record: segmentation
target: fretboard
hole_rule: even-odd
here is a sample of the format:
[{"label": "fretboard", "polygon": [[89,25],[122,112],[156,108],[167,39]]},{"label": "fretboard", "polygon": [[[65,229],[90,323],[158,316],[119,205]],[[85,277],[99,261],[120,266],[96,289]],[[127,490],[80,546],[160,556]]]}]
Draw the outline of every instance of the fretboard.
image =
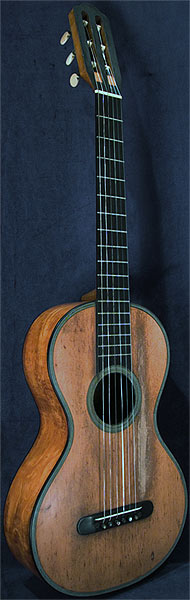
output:
[{"label": "fretboard", "polygon": [[125,181],[123,137],[122,104],[122,99],[96,92],[95,96],[96,122],[96,180],[97,199],[96,268],[96,287],[97,291],[96,302],[96,367],[97,373],[106,368],[115,365],[130,366],[131,354],[130,325],[130,306],[129,283],[128,254]]}]

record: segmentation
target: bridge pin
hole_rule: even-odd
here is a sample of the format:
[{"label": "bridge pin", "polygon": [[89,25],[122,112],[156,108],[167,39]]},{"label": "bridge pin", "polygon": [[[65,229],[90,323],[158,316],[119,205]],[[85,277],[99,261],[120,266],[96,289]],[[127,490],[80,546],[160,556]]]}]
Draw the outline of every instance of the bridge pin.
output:
[{"label": "bridge pin", "polygon": [[131,517],[129,517],[128,520],[130,522],[132,522],[133,518]]},{"label": "bridge pin", "polygon": [[107,527],[105,522],[104,521],[101,525],[102,529],[104,529],[104,531]]},{"label": "bridge pin", "polygon": [[121,525],[121,521],[117,520],[116,519],[115,523],[118,527],[119,526]]},{"label": "bridge pin", "polygon": [[113,524],[111,520],[109,521],[108,522],[108,526],[111,527],[113,526]]}]

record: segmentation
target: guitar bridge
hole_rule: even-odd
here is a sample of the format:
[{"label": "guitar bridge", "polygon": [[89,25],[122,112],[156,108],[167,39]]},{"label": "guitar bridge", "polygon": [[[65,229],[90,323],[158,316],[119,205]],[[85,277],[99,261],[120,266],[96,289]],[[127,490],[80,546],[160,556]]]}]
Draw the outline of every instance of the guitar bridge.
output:
[{"label": "guitar bridge", "polygon": [[139,503],[133,504],[122,507],[116,508],[111,511],[107,511],[93,514],[94,515],[85,516],[80,519],[77,524],[77,530],[79,534],[84,535],[95,533],[109,529],[138,521],[146,518],[152,514],[153,510],[153,503],[149,500]]}]

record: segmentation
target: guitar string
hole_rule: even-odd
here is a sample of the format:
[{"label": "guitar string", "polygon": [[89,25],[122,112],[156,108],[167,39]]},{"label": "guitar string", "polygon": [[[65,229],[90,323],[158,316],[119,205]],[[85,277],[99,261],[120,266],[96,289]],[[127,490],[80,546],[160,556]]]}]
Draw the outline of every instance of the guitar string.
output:
[{"label": "guitar string", "polygon": [[[131,389],[131,399],[132,421],[132,437],[133,443],[132,441],[133,447],[133,474],[134,480],[133,484],[134,490],[134,503],[136,508],[137,500],[137,493],[136,470],[136,445],[135,426],[134,419],[135,421],[134,412],[134,380],[132,362],[132,348],[131,325],[131,312],[130,310],[129,320],[130,342],[130,355],[129,359],[130,365]],[[122,103],[121,105],[121,110],[120,114],[122,131],[122,139],[123,137],[123,118]],[[129,307],[131,306],[130,303],[130,286],[128,286],[129,288],[128,293]],[[128,272],[128,276],[129,274],[129,254],[127,249]],[[124,180],[124,195],[126,198],[126,188],[125,177]],[[124,152],[123,153],[123,159],[124,157]],[[123,149],[124,150],[124,146]]]},{"label": "guitar string", "polygon": [[[136,505],[136,476],[135,453],[135,437],[134,418],[134,414],[133,391],[133,382],[132,359],[132,348],[130,343],[130,353],[131,371],[132,405],[132,410],[133,432],[133,457],[134,473],[134,477],[135,507]],[[117,117],[118,121],[115,119],[116,115],[114,112],[113,129],[113,140],[120,139],[120,135],[115,135],[115,130],[116,128],[115,123],[121,121],[121,129],[122,131],[121,136],[123,141],[122,118],[122,107],[121,103],[117,102],[116,105],[116,109],[121,107],[121,112],[117,113]],[[129,425],[127,428],[128,452],[128,476],[129,498],[129,505],[131,501],[131,489],[130,458],[130,446]],[[119,163],[119,186],[121,192],[121,185],[120,181],[124,178],[124,191],[125,189],[124,197],[126,197],[125,183],[125,179],[122,175],[121,170],[121,163]],[[127,377],[126,379],[126,392],[127,414],[127,419],[128,421],[129,413],[128,396]],[[130,317],[129,319],[130,337],[131,342],[131,334]],[[121,243],[124,247],[125,237]],[[129,306],[130,308],[130,298],[128,293]],[[117,85],[117,92],[120,93],[120,91]],[[120,160],[122,157],[122,147],[121,151]],[[127,263],[128,261],[128,250],[127,252]],[[114,150],[115,148],[115,141],[114,143]],[[118,228],[116,225],[116,231]],[[129,268],[128,270],[128,276],[129,274]],[[123,267],[122,271],[124,269],[124,265]],[[118,209],[116,212],[118,213]],[[126,231],[127,233],[127,226]]]},{"label": "guitar string", "polygon": [[[108,467],[109,477],[107,483],[107,489],[109,486],[109,500],[110,516],[112,513],[112,448],[111,425],[111,391],[110,358],[109,328],[109,312],[108,307],[106,312],[107,322],[107,333],[108,351],[107,356],[108,394],[108,415],[109,429],[108,434],[109,452]],[[108,238],[107,209],[107,204],[108,200],[107,196],[107,178],[109,182],[110,181],[109,176],[107,177],[106,152],[106,139],[105,130],[106,126],[105,103],[105,96],[103,93],[102,97],[103,119],[103,136],[104,157],[103,155],[104,163],[104,204],[105,220],[106,250],[106,286],[108,291]],[[104,92],[102,83],[103,79],[101,68],[100,67],[101,77],[100,86],[102,91]],[[99,36],[101,40],[99,29],[98,31]],[[99,131],[102,129],[99,125]],[[100,189],[102,184],[100,180]],[[100,122],[100,115],[98,119]],[[106,472],[107,470],[107,463],[106,465]],[[98,116],[100,113],[98,110]],[[101,175],[101,169],[99,173]]]},{"label": "guitar string", "polygon": [[[106,509],[106,476],[105,472],[106,462],[105,434],[105,397],[104,374],[105,370],[104,365],[104,350],[101,354],[102,378],[102,430],[103,452],[103,513],[105,519]],[[103,275],[102,270],[103,262],[102,255],[103,251],[102,228],[102,201],[101,178],[98,184],[99,195],[100,217],[100,281],[100,303],[101,321],[102,325],[101,328],[103,337],[104,326],[103,323],[103,300],[102,296],[103,290]],[[98,158],[99,174],[101,171],[101,165],[100,158],[101,154],[100,131],[100,119],[99,116],[97,120],[98,144],[98,152],[99,160]],[[93,46],[91,46],[91,50],[96,71],[98,73],[97,63],[96,58],[94,51]],[[98,116],[100,113],[100,97],[98,93]],[[99,298],[97,296],[97,312],[99,312],[99,301],[98,303]],[[95,77],[96,88],[98,91],[98,82]],[[99,496],[101,505],[101,488]],[[100,469],[100,454],[99,456],[99,471]],[[100,363],[98,355],[98,365]],[[101,439],[101,429],[99,433]],[[100,478],[100,487],[101,485],[101,476]],[[96,105],[96,97],[95,99],[95,107]],[[98,344],[98,350],[99,348],[99,342]],[[98,314],[97,317],[98,320]]]},{"label": "guitar string", "polygon": [[[126,400],[127,416],[126,414],[127,422],[127,463],[128,483],[128,503],[130,506],[131,500],[131,473],[130,452],[130,438],[129,417],[129,403],[128,382],[128,355],[126,358],[126,368],[127,372],[126,383]],[[128,258],[128,247],[126,253],[127,262],[128,284],[127,304],[129,312],[130,313],[129,292],[129,279]],[[122,122],[121,124],[121,137],[123,141],[123,139]],[[121,104],[118,116],[121,118]],[[126,215],[126,234],[127,232],[127,213]],[[124,197],[126,197],[125,188],[124,186]],[[123,266],[122,271],[124,271],[124,265],[121,266]],[[129,324],[130,322],[130,314],[129,315]],[[122,150],[124,150],[124,147],[122,147]],[[122,151],[122,155],[123,157],[123,153]],[[131,348],[130,346],[130,350],[131,352]],[[125,181],[124,184],[125,186]],[[126,242],[126,237],[125,240]]]},{"label": "guitar string", "polygon": [[[106,480],[105,476],[106,460],[105,435],[105,397],[104,374],[105,369],[104,366],[104,351],[100,354],[102,354],[102,410],[103,432],[103,491],[104,513],[104,518],[106,511]],[[100,279],[101,283],[100,282],[101,288],[100,292],[101,298],[101,311],[103,314],[103,276],[102,272],[103,264],[103,254],[102,219],[102,208],[101,185],[101,180],[98,181],[99,196],[100,212],[101,212],[100,219],[100,249],[101,261],[100,266],[101,264],[100,271],[101,275]],[[98,114],[100,114],[100,97],[98,93]],[[100,120],[98,117],[98,135],[100,136]],[[101,144],[100,143],[100,137],[98,139],[99,153],[98,151],[99,156],[101,155],[100,148]],[[103,315],[101,315],[102,331],[102,335],[104,330],[103,321]],[[100,157],[99,160],[99,174],[101,167]],[[98,346],[99,349],[99,343]]]},{"label": "guitar string", "polygon": [[[121,132],[116,133],[116,125],[117,121],[113,121],[113,138],[122,139]],[[126,245],[126,238],[121,233],[121,244],[123,248],[121,252],[124,259],[126,254],[124,246]],[[126,405],[126,417],[128,422],[128,395],[127,378],[126,374],[126,397],[125,401]],[[115,106],[116,112],[114,112],[114,118],[120,118],[117,110],[120,106],[121,102],[117,101]],[[129,459],[128,462],[128,493],[130,499],[130,478]],[[127,459],[129,456],[129,429],[127,426]],[[121,268],[122,272],[121,273],[121,278],[123,285],[122,287],[124,288],[124,280],[123,275],[126,275],[123,273],[124,267],[124,263],[122,263]],[[121,361],[122,365],[125,364],[127,368],[127,362],[128,357],[121,356]],[[123,194],[122,185],[119,180],[119,196],[126,196]],[[124,484],[126,489],[126,485],[127,471],[125,465],[126,465],[126,461],[124,456],[125,463],[124,467],[125,471],[125,480]],[[123,397],[122,408],[122,420],[124,424],[124,399]],[[122,163],[119,163],[119,179],[123,179],[121,172],[120,165]],[[120,145],[118,152],[121,160],[122,154],[122,144],[120,149]],[[123,511],[126,503],[126,498],[123,502]],[[124,439],[124,451],[125,449],[125,437]],[[114,142],[114,153],[115,151],[115,144]],[[126,301],[125,306],[126,308]]]},{"label": "guitar string", "polygon": [[[129,320],[130,342],[130,355],[129,359],[130,365],[130,375],[131,383],[130,381],[131,389],[131,400],[132,422],[132,437],[133,443],[132,441],[133,447],[133,473],[134,481],[133,481],[135,508],[136,506],[136,446],[135,435],[134,412],[134,381],[132,365],[132,350],[131,327],[131,319],[129,314]],[[130,469],[130,447],[129,445],[128,464],[128,468]],[[121,122],[123,123],[122,116],[122,104],[121,106],[121,111],[118,116],[121,118]],[[129,308],[130,306],[130,290],[129,288],[128,292]],[[127,252],[128,270],[128,275],[129,273],[129,263],[128,250]],[[126,198],[126,189],[125,180],[124,183],[124,195]],[[131,501],[131,500],[130,496],[129,499],[129,505]],[[123,131],[122,132],[122,138],[123,136]],[[129,433],[129,426],[128,428],[127,427]],[[129,478],[130,476],[130,471],[129,472]],[[122,129],[123,130],[123,126]]]},{"label": "guitar string", "polygon": [[[107,468],[106,452],[104,452],[105,457],[104,480],[104,484],[105,494],[106,496],[109,487],[109,500],[110,516],[112,513],[112,454],[111,425],[111,405],[110,396],[111,392],[110,371],[109,338],[109,311],[107,311],[107,324],[106,322],[107,328],[108,352],[107,361],[108,389],[108,418],[109,426],[108,437],[109,451],[108,466]],[[108,228],[107,223],[107,178],[107,167],[105,158],[106,156],[106,146],[105,125],[106,121],[105,116],[105,97],[103,93],[102,97],[103,119],[103,135],[104,161],[104,177],[103,175],[104,183],[104,207],[105,217],[106,251],[106,286],[108,289],[108,256],[107,233]],[[103,261],[101,257],[101,278],[103,282]],[[103,423],[104,437],[104,450],[106,445],[105,430],[105,424]],[[102,185],[102,179],[100,176],[99,188],[100,194],[100,198],[102,191],[101,187]],[[102,91],[104,91],[102,83],[103,79],[102,73],[100,68],[102,81],[100,81],[100,86]],[[105,480],[105,470],[109,472],[109,476],[106,477],[107,481],[107,487]],[[103,398],[104,410],[103,421],[105,416],[105,397]],[[103,289],[101,289],[101,299],[102,297],[101,308],[103,304]],[[99,132],[101,131],[100,122],[100,116],[98,118],[99,125],[98,128]],[[100,115],[100,99],[99,100],[99,104],[98,115]],[[101,164],[98,172],[101,174]],[[102,314],[102,323],[103,321],[104,308]],[[105,503],[104,505],[104,518],[105,516]],[[102,355],[105,356],[103,350]],[[101,154],[99,151],[99,157]],[[103,285],[100,286],[103,288]],[[104,373],[103,378],[104,380]],[[95,62],[96,65],[96,59]]]},{"label": "guitar string", "polygon": [[[130,358],[131,362],[131,371],[132,393],[132,406],[133,428],[133,445],[134,451],[133,449],[134,475],[135,497],[135,507],[136,505],[136,479],[135,456],[135,438],[134,419],[134,415],[133,392],[133,381],[132,358],[132,347],[131,349],[131,354]],[[115,152],[115,122],[113,119],[114,134],[113,132],[114,148],[114,154]],[[105,146],[105,139],[104,140],[104,171],[106,174]],[[105,138],[105,110],[104,111],[104,120],[103,118],[104,124],[104,135],[103,137]],[[107,235],[107,212],[106,214],[106,237]],[[115,168],[116,163],[114,159],[114,169],[116,174],[116,166]],[[112,93],[113,92],[113,88],[111,87],[109,82],[109,84],[110,88]],[[121,347],[120,349],[120,355],[122,358]],[[109,176],[111,173],[111,169],[109,169]],[[107,196],[106,198],[106,209],[107,207]],[[122,427],[123,425],[123,414],[122,416]],[[110,484],[111,482],[111,471],[110,473]],[[118,88],[117,90],[120,96],[120,92]],[[127,401],[127,411],[128,409],[128,399]],[[113,98],[112,100],[112,107],[113,109]],[[118,210],[116,210],[116,214],[118,215]],[[117,232],[118,228],[116,224],[116,230]],[[108,100],[108,108],[109,106],[109,98]],[[105,183],[105,191],[106,189],[106,181]],[[121,334],[120,336],[120,344],[121,342]],[[109,417],[109,425],[110,423],[110,415]],[[111,181],[108,176],[108,178],[111,184]],[[112,110],[112,117],[114,111]],[[116,177],[115,179],[115,186],[116,184]],[[108,280],[107,282],[107,289],[108,287]],[[129,327],[130,325],[130,318],[129,320]],[[127,389],[126,391],[126,398],[127,396]],[[98,114],[100,114],[99,110],[98,109]],[[99,144],[99,149],[100,150],[100,142]],[[99,156],[100,157],[101,155],[99,151]],[[104,105],[104,99],[103,101],[103,107]],[[121,108],[121,114],[122,112],[122,106]],[[123,115],[118,115],[118,117],[119,117]],[[117,223],[118,225],[118,217],[117,219]],[[112,223],[111,225],[111,231],[112,229]],[[110,400],[109,402],[109,408],[110,406]],[[110,140],[109,142],[109,147],[110,145]],[[112,219],[112,214],[111,216],[111,221]],[[107,275],[108,273],[108,268],[107,270]],[[109,343],[108,345],[108,350],[109,348]],[[100,162],[100,158],[99,158],[99,163]],[[120,166],[121,162],[119,165],[120,170]],[[121,184],[118,185],[121,187]],[[113,268],[113,263],[112,262],[112,266]],[[108,337],[109,335],[109,331],[108,332]],[[115,114],[114,112],[114,116],[115,118]],[[109,320],[109,316],[108,314],[108,318]],[[115,344],[114,342],[114,346],[115,348]],[[126,378],[126,382],[127,384],[127,380]],[[124,474],[124,470],[123,468],[123,472]],[[124,487],[123,485],[123,489],[124,491]],[[99,172],[101,173],[100,169]],[[105,98],[105,96],[102,97]],[[103,87],[102,90],[103,92]],[[123,178],[118,178],[121,179]],[[118,232],[117,235],[118,237]],[[129,457],[129,452],[128,455]],[[109,325],[108,328],[109,329]]]},{"label": "guitar string", "polygon": [[[122,489],[123,511],[125,508],[125,464],[124,441],[124,425],[123,396],[123,381],[122,374],[120,371],[120,382],[121,404],[121,423],[122,457]],[[115,123],[114,119],[115,115],[114,106],[116,100],[111,95],[111,98],[107,97],[108,109],[108,117],[110,117],[110,99],[111,101],[111,115],[113,123],[113,134],[114,164],[114,195],[117,196],[117,185],[116,170],[116,166],[115,131]],[[118,293],[117,303],[118,307],[119,319],[119,335],[120,357],[120,362],[122,366],[122,359],[121,336],[121,319],[120,315],[121,311],[120,293]],[[118,220],[118,216],[116,216],[116,246],[119,246],[118,232],[119,230]],[[116,198],[116,215],[118,214],[119,206],[118,202],[118,198]],[[113,91],[113,86],[111,86],[109,78],[108,81],[111,94]],[[119,263],[119,252],[117,247],[116,251],[116,255]],[[109,73],[112,78],[111,69],[109,69]],[[113,223],[113,219],[111,219],[111,230]],[[113,274],[113,260],[112,262],[112,276]],[[110,189],[111,187],[111,177],[110,179]],[[112,138],[109,134],[108,138]],[[118,480],[118,474],[117,472],[117,482]],[[112,172],[109,172],[110,177]],[[109,128],[108,126],[108,134],[109,132]],[[113,307],[113,313],[115,312]],[[109,347],[108,349],[108,355],[109,353]],[[110,139],[109,140],[110,145]],[[113,248],[113,242],[112,245]],[[118,503],[117,506],[118,509]]]},{"label": "guitar string", "polygon": [[[125,507],[125,465],[124,442],[124,427],[123,396],[123,381],[122,374],[120,371],[120,382],[121,404],[121,428],[122,450],[122,486],[123,494],[122,492],[123,504],[123,511]],[[113,155],[114,157],[114,175],[115,173],[114,181],[114,185],[115,191],[114,195],[117,196],[116,159],[115,139],[117,139],[115,136],[115,115],[114,106],[115,102],[114,97],[111,96],[112,113],[113,131],[113,138],[112,136],[114,153]],[[120,362],[122,366],[121,334],[121,320],[120,316],[121,310],[120,298],[120,294],[118,293],[117,303],[118,307],[119,321],[119,334],[120,356]],[[116,200],[116,246],[120,247],[119,246],[118,233],[119,229],[118,222],[118,197]],[[119,264],[119,253],[117,247],[116,254]],[[113,87],[110,84],[109,80],[108,80],[111,93],[113,91]],[[108,106],[110,99],[108,97]],[[120,94],[119,88],[118,90],[119,94]],[[108,137],[112,137],[109,134]],[[118,474],[117,476],[117,482],[118,480]],[[113,273],[113,268],[112,269],[112,275]],[[113,262],[111,266],[113,267]],[[112,78],[112,72],[111,75]]]},{"label": "guitar string", "polygon": [[[125,476],[126,478],[125,469],[125,462],[124,439],[124,400],[123,379],[122,372],[120,372],[120,383],[121,405],[121,435],[122,457],[122,496],[123,512],[125,508]],[[113,124],[113,145],[114,167],[114,174],[115,178],[114,185],[114,193],[116,196],[121,195],[121,183],[117,182],[116,171],[116,161],[115,163],[116,155],[116,146],[115,139],[117,139],[115,134],[116,134],[115,120],[116,116],[115,111],[115,104],[120,101],[111,97],[112,108]],[[121,294],[119,291],[118,296],[118,300],[119,324],[119,330],[120,362],[121,366],[123,367],[123,361],[121,341]],[[118,216],[116,216],[116,245],[119,246],[119,237],[118,233],[119,227],[118,220]],[[117,215],[120,208],[118,198],[116,200],[116,211]],[[119,262],[119,251],[117,248],[117,258]],[[120,250],[121,254],[123,255],[123,249]],[[123,281],[121,277],[122,282],[121,287],[123,287]],[[119,185],[119,194],[118,193],[118,183]],[[120,244],[123,245],[123,243]],[[120,282],[120,276],[119,278]]]},{"label": "guitar string", "polygon": [[[109,326],[110,321],[109,316],[109,306],[106,310],[107,314],[107,331],[108,353],[108,362],[107,360],[108,368],[108,408],[109,430],[108,436],[109,440],[109,496],[110,516],[112,513],[112,450],[111,427],[111,384],[110,361],[110,344],[109,333],[110,333],[109,329],[110,325]],[[108,238],[107,205],[108,200],[107,197],[107,177],[106,172],[107,174],[106,155],[106,139],[105,125],[106,127],[105,118],[105,96],[103,95],[103,126],[104,148],[104,182],[105,204],[105,217],[106,239],[106,284],[108,290]]]},{"label": "guitar string", "polygon": [[[106,157],[106,145],[104,139],[104,171],[105,177],[104,181],[105,203],[105,213],[106,247],[106,273],[108,274],[108,229],[107,212],[109,212],[109,208],[107,209],[107,205],[108,201],[107,197],[107,179],[108,179],[109,185],[109,190],[111,194],[111,179],[110,162],[108,162],[108,170],[107,172]],[[109,413],[109,467],[110,475],[109,479],[110,499],[110,515],[112,512],[112,502],[111,500],[113,495],[112,482],[112,464],[111,460],[112,454],[112,444],[113,436],[111,436],[111,409],[110,386],[110,373],[109,374],[109,395],[108,399]],[[107,137],[106,132],[106,125],[105,107],[105,103],[107,103],[108,112],[107,117],[110,118],[110,112],[109,97],[103,96],[103,137]],[[119,504],[118,483],[118,436],[115,436],[116,440],[116,479],[117,513],[118,511]],[[109,339],[109,305],[107,308],[108,337],[107,342],[108,340],[108,368],[110,372],[110,366],[111,358]],[[113,224],[112,213],[111,215],[111,236],[112,266],[112,276],[113,274],[113,234],[112,232],[113,228]],[[116,374],[114,371],[114,379],[115,401],[115,407],[116,421],[117,419],[117,412],[116,389]],[[108,126],[108,144],[110,150],[110,144],[109,125]],[[114,301],[113,303],[113,321],[115,325],[115,319]],[[107,299],[109,294],[108,290],[108,275],[107,277]],[[110,91],[112,94],[112,87],[108,79]],[[98,30],[100,42],[101,44],[101,37],[100,30]],[[114,327],[114,348],[115,346],[115,326]],[[113,299],[114,297],[114,286],[112,283],[113,291]],[[106,174],[108,171],[108,176],[106,180]],[[108,120],[106,124],[109,124]],[[113,277],[112,280],[113,283]]]},{"label": "guitar string", "polygon": [[[134,488],[135,504],[135,508],[136,506],[136,446],[135,435],[134,414],[134,399],[133,395],[134,387],[134,381],[132,363],[132,350],[131,329],[131,320],[129,317],[130,342],[130,365],[131,385],[132,407],[132,419],[133,441],[133,460],[134,482]],[[121,107],[121,112],[117,115],[121,120],[122,136],[122,140],[123,138],[123,130],[122,123],[123,125],[122,114],[122,105],[121,103],[117,105]],[[126,192],[125,177],[124,180],[124,195],[126,198]],[[130,292],[128,288],[128,292],[129,306],[130,308]],[[118,93],[120,94],[120,91],[116,83],[116,88]],[[129,274],[129,260],[128,262],[128,276]],[[128,250],[127,252],[127,261],[128,259]],[[113,137],[115,140],[115,136],[113,133]],[[129,426],[127,429],[129,430]],[[124,159],[124,154],[123,157]],[[129,453],[128,456],[129,458]]]},{"label": "guitar string", "polygon": [[[122,472],[123,504],[123,511],[125,506],[125,478],[124,455],[124,451],[123,420],[123,388],[122,375],[120,372],[120,385],[121,395],[122,413],[121,418],[122,426],[121,424],[122,436]],[[119,305],[119,330],[120,352],[120,363],[121,361],[121,323],[120,314],[121,308],[119,295],[118,293]],[[106,174],[105,145],[105,139],[104,142],[104,171]],[[108,366],[109,364],[110,347],[109,342],[109,331],[108,333]],[[110,116],[109,109],[109,97],[107,97],[108,107],[108,116]],[[109,78],[108,81],[111,93],[113,92],[113,87],[110,85]],[[106,238],[107,236],[107,215],[106,217]],[[109,394],[109,414],[110,412],[110,392]],[[107,311],[107,323],[109,318],[109,311]],[[104,190],[106,190],[106,179],[104,185]],[[116,177],[114,181],[115,187],[116,192]],[[111,473],[110,475],[110,490],[111,488]],[[115,148],[114,149],[114,164],[115,162]],[[104,100],[105,96],[103,96],[103,107],[104,105]],[[105,123],[103,132],[105,135]],[[109,177],[109,181],[111,185],[111,178]],[[112,107],[112,117],[113,115],[113,105]],[[108,136],[109,142],[110,144],[110,136]],[[107,207],[107,197],[106,199],[106,209]],[[112,273],[113,271],[113,261],[112,263]],[[116,213],[119,211],[117,206]],[[99,32],[100,41],[101,41],[101,37]],[[108,262],[107,265],[107,273],[108,271]],[[118,249],[117,252],[116,250],[119,259]],[[118,239],[118,232],[117,234],[117,241]],[[110,416],[109,418],[109,425],[110,423]],[[104,117],[106,116],[104,111]],[[115,140],[113,145],[115,146]],[[118,228],[116,225],[116,231]],[[107,289],[108,287],[108,281],[107,283]],[[119,246],[118,242],[116,245]],[[115,136],[112,137],[115,139]],[[104,118],[104,122],[105,122],[105,118]],[[118,225],[118,218],[117,223]],[[112,101],[113,104],[113,98]],[[116,202],[117,205],[117,199]],[[112,230],[112,224],[111,227]]]},{"label": "guitar string", "polygon": [[[116,508],[118,514],[119,508],[119,496],[118,473],[119,468],[118,459],[118,442],[119,436],[115,434],[115,455],[116,459],[115,472],[116,498]],[[113,256],[114,250],[113,245],[114,247],[113,232],[114,227],[113,220],[113,208],[111,211],[111,222],[110,226],[111,232],[110,239],[111,237],[111,254],[112,258],[111,265],[112,276],[114,275],[114,271],[113,262],[114,258]],[[114,339],[113,338],[114,345],[114,349],[116,346],[115,323],[115,319],[116,315],[115,314],[116,310],[115,305],[115,291],[113,283],[113,277],[112,280],[112,299],[111,305],[113,305],[113,323]],[[117,426],[118,411],[117,413],[117,381],[116,377],[117,377],[116,371],[114,368],[114,404],[115,422]],[[112,114],[110,118],[110,99],[111,98],[107,97],[107,108],[108,106],[107,113],[109,119],[107,125],[109,142],[108,140],[108,144],[109,148],[108,153],[110,159],[111,157],[111,141],[110,139],[111,137],[109,129],[110,121]],[[109,190],[111,195],[112,190],[111,177],[111,161],[108,162],[109,182]],[[114,365],[115,367],[115,360],[113,356]],[[113,498],[115,495],[113,489]],[[112,92],[111,85],[110,87]]]},{"label": "guitar string", "polygon": [[[116,463],[115,468],[116,496],[116,502],[117,514],[119,511],[119,437],[118,432],[115,436],[115,449]],[[116,426],[118,421],[117,398],[117,376],[115,368],[114,370],[114,404],[115,420]],[[112,264],[111,262],[112,268],[112,276],[114,273],[113,263],[114,257],[114,250],[113,245],[114,247],[113,231],[111,234],[111,241],[112,249],[111,247]],[[113,309],[113,313],[117,312],[115,305],[117,306],[117,303],[115,301],[115,291],[114,287],[113,278],[112,279],[112,285],[113,291],[112,295]],[[116,316],[114,313],[113,318],[114,328],[113,326],[114,334],[114,340],[113,338],[114,346],[114,350],[116,346]],[[111,230],[115,229],[114,228],[113,221],[114,221],[113,216],[113,207],[112,205],[111,216]],[[111,159],[111,142],[109,139],[109,156]],[[111,178],[111,162],[109,160],[109,167],[110,165],[109,173]],[[108,96],[108,107],[111,101]],[[110,180],[110,194],[112,190],[111,187],[111,179]],[[114,207],[115,212],[117,213],[115,206]],[[109,110],[108,111],[108,115],[110,115]],[[112,137],[109,134],[108,137]],[[116,253],[116,259],[117,257],[117,251]],[[114,366],[115,364],[115,358],[114,360]],[[115,165],[115,160],[114,163]],[[117,230],[117,225],[116,228]]]},{"label": "guitar string", "polygon": [[[126,367],[127,374],[126,379],[126,408],[127,430],[127,461],[126,459],[127,467],[127,473],[126,473],[128,481],[128,504],[131,505],[131,475],[130,452],[130,432],[128,423],[129,417],[129,405],[128,382],[128,356],[126,356],[126,360],[124,360]],[[121,118],[121,103],[117,102],[116,105],[116,112],[114,116],[117,118]],[[121,128],[120,135],[117,136],[117,139],[122,139],[122,146],[121,148],[120,159],[123,155],[122,151],[123,149],[123,143],[122,126]],[[123,187],[119,181],[119,195],[126,197],[126,195],[122,188]],[[126,245],[126,238],[123,233],[120,238],[122,239],[121,243],[123,246]],[[125,270],[123,262],[122,267],[122,276],[125,276],[124,270]],[[115,120],[114,122],[114,132],[113,137],[116,138],[115,131]],[[119,167],[119,179],[121,179],[120,165]],[[128,305],[130,310],[130,304],[126,301],[127,307]],[[128,261],[128,251],[127,253],[127,263]],[[130,324],[130,314],[128,322]],[[124,248],[122,251],[124,255]],[[127,268],[127,270],[129,276],[129,271]],[[128,299],[129,301],[129,294]],[[127,232],[127,227],[126,230]],[[129,283],[129,278],[128,281]],[[129,289],[129,284],[128,287]]]}]

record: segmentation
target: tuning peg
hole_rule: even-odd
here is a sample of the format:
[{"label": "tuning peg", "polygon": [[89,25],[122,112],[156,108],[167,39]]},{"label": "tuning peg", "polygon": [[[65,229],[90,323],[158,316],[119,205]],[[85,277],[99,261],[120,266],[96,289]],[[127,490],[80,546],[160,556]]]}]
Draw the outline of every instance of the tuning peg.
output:
[{"label": "tuning peg", "polygon": [[69,66],[73,61],[75,57],[75,52],[73,51],[71,51],[66,60],[66,65]]},{"label": "tuning peg", "polygon": [[60,44],[62,45],[66,44],[71,35],[70,31],[66,31],[62,36],[60,40]]},{"label": "tuning peg", "polygon": [[79,82],[79,75],[75,73],[73,73],[70,78],[70,83],[71,87],[77,87],[77,86]]}]

